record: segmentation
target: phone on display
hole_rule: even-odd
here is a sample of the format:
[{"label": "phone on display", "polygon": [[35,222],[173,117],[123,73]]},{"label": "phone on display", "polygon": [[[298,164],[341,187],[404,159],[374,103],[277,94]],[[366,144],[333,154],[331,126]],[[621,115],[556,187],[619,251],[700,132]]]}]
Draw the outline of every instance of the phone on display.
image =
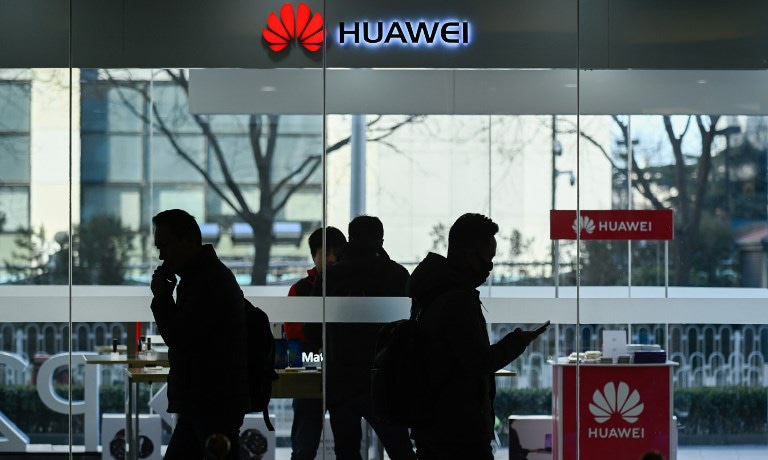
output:
[{"label": "phone on display", "polygon": [[534,328],[535,331],[542,331],[547,328],[550,324],[550,320],[545,321],[547,322],[542,323]]}]

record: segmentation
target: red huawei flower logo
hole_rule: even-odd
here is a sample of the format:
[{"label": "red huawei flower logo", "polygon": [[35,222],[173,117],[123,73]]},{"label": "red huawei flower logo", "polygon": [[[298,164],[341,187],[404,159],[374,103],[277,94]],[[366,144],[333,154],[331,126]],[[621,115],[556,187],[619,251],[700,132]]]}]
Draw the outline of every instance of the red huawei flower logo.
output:
[{"label": "red huawei flower logo", "polygon": [[306,50],[314,52],[320,50],[324,36],[323,29],[323,19],[319,12],[310,18],[311,14],[310,8],[305,3],[299,3],[295,16],[293,7],[289,2],[280,7],[280,18],[273,12],[268,16],[267,25],[262,34],[272,51],[278,52],[286,48],[295,37]]}]

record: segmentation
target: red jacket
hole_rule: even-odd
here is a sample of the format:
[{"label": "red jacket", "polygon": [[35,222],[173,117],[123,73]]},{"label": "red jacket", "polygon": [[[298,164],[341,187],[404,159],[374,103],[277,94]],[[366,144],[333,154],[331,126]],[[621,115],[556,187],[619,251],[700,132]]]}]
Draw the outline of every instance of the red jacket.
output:
[{"label": "red jacket", "polygon": [[[307,276],[294,283],[289,290],[288,296],[307,296],[311,295],[313,287],[317,278],[318,273],[317,269],[314,267],[307,271]],[[302,341],[302,345],[306,350],[307,340],[303,330],[304,323],[296,322],[287,322],[283,324],[285,337],[288,339],[296,339]]]}]

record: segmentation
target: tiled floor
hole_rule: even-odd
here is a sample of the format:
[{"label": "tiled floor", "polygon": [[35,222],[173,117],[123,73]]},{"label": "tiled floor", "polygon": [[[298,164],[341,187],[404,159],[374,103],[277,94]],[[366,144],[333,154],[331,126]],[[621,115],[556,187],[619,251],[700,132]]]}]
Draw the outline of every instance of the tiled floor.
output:
[{"label": "tiled floor", "polygon": [[[684,446],[679,449],[677,460],[768,460],[768,445],[740,445],[736,446]],[[50,445],[47,449],[37,448],[25,454],[16,454],[0,453],[0,459],[27,460],[48,460],[69,458],[65,453],[67,449],[52,449]],[[277,448],[276,460],[290,460],[290,447]],[[505,448],[496,452],[495,460],[508,460],[508,452]],[[76,453],[74,458],[92,460],[100,457],[96,454],[80,454]],[[77,453],[83,449],[76,449]]]},{"label": "tiled floor", "polygon": [[[685,446],[680,448],[678,452],[677,460],[768,460],[768,445],[751,446],[740,445],[736,446]],[[276,460],[290,460],[290,448],[278,448]],[[505,449],[499,449],[495,456],[495,460],[508,460],[508,451]]]},{"label": "tiled floor", "polygon": [[754,446],[749,446],[740,445],[736,446],[686,446],[679,449],[678,456],[678,460],[768,460],[768,446],[764,445]]}]

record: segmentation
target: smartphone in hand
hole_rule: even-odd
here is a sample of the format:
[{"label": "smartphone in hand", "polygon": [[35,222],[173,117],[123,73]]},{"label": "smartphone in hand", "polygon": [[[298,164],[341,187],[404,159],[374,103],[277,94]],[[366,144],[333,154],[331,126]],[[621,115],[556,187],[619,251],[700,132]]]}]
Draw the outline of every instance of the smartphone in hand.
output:
[{"label": "smartphone in hand", "polygon": [[164,278],[165,279],[169,282],[174,282],[176,281],[176,277],[172,270],[167,266],[165,262],[159,267],[160,272]]}]

